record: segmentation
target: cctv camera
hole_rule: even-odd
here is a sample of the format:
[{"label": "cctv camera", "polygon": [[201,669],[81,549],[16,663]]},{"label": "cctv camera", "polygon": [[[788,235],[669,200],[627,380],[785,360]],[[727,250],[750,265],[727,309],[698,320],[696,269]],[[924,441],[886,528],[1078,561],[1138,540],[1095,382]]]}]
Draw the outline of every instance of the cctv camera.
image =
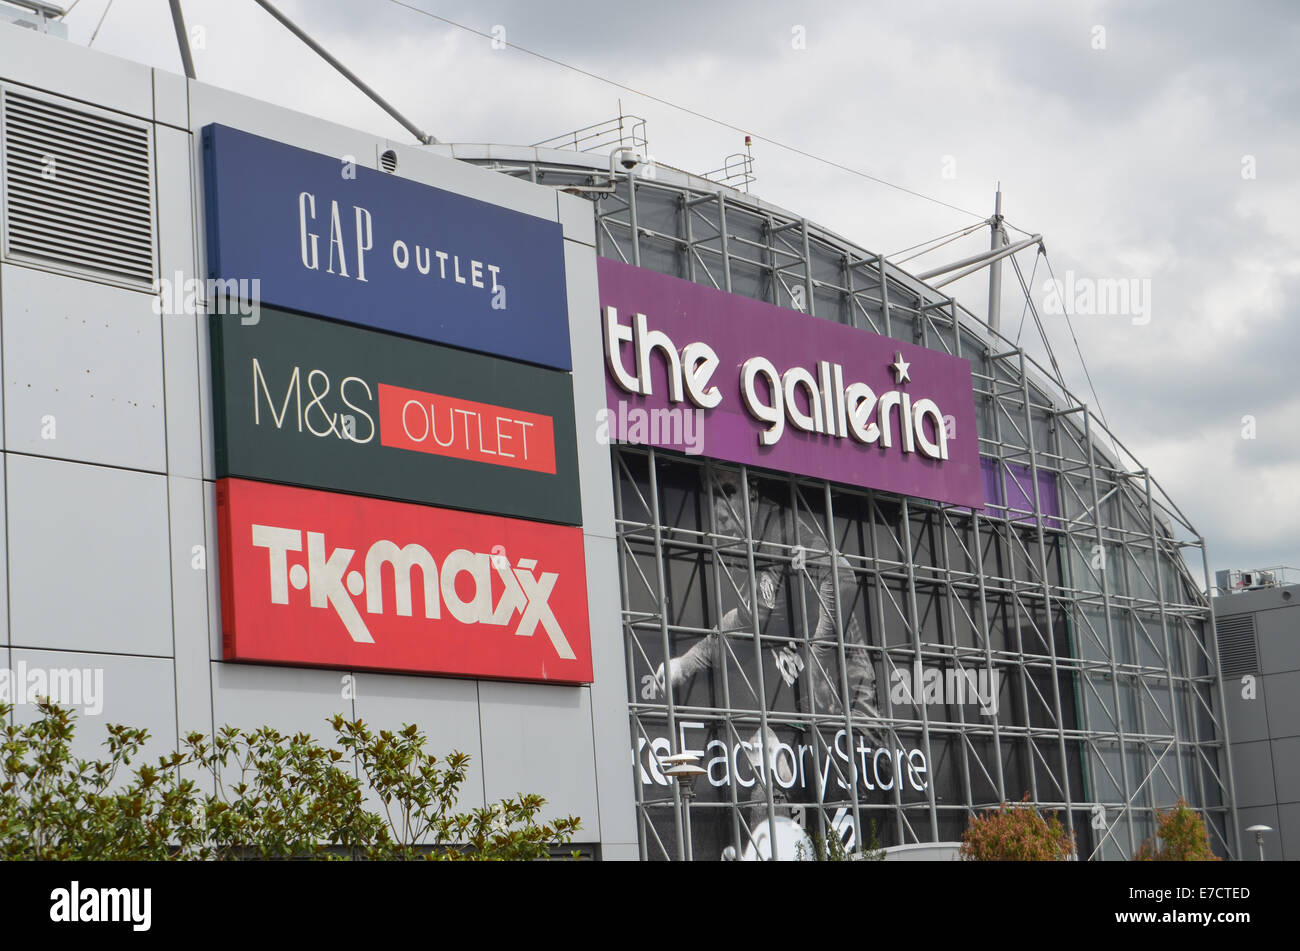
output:
[{"label": "cctv camera", "polygon": [[634,168],[643,161],[642,157],[638,154],[633,152],[625,152],[621,154],[620,162],[625,169],[630,170]]}]

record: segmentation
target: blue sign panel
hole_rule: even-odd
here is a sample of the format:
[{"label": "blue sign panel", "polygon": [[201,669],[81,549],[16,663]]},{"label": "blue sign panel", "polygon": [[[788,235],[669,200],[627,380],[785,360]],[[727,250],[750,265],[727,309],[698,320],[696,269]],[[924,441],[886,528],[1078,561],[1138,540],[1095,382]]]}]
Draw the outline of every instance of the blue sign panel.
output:
[{"label": "blue sign panel", "polygon": [[260,303],[560,369],[571,370],[562,233],[560,224],[356,165],[348,156],[334,157],[300,149],[214,123],[203,129],[209,278],[219,281],[248,281]]}]

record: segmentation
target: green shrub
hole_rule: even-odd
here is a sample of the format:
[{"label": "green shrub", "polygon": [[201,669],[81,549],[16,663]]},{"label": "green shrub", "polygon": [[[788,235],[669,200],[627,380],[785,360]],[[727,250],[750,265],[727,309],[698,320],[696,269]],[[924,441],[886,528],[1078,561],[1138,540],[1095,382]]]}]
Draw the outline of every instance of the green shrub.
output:
[{"label": "green shrub", "polygon": [[1076,851],[1073,835],[1066,830],[1054,814],[1044,818],[1029,802],[1027,793],[1021,803],[1014,806],[1004,801],[996,812],[990,810],[983,816],[973,816],[963,836],[960,853],[963,860],[982,861],[1060,861],[1069,859]]},{"label": "green shrub", "polygon": [[1172,809],[1158,812],[1157,836],[1159,844],[1149,839],[1143,842],[1138,851],[1133,857],[1135,861],[1221,861],[1220,857],[1212,851],[1203,817],[1195,811],[1181,797]]},{"label": "green shrub", "polygon": [[[470,759],[458,751],[442,760],[424,751],[426,736],[411,724],[398,731],[372,732],[362,720],[331,719],[338,748],[323,747],[307,734],[286,735],[266,726],[248,732],[226,726],[213,737],[194,732],[155,765],[141,764],[128,777],[127,768],[149,738],[148,731],[109,724],[106,760],[75,760],[69,751],[76,728],[72,712],[43,701],[37,721],[18,725],[8,723],[10,705],[0,707],[0,858],[37,860],[242,859],[416,859],[528,860],[548,857],[553,845],[568,844],[581,825],[575,816],[540,824],[536,820],[546,800],[530,793],[462,813],[455,809]],[[366,786],[372,790],[382,814],[367,808]],[[194,776],[211,777],[211,791],[201,790]],[[354,774],[354,759],[365,781]]]}]

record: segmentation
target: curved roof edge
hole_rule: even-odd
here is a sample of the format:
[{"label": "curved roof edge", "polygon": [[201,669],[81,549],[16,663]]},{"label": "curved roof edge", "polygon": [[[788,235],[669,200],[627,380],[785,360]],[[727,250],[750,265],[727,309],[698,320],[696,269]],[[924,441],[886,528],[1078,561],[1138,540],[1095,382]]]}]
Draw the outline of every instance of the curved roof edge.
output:
[{"label": "curved roof edge", "polygon": [[[1089,414],[1093,446],[1110,468],[1146,475],[1153,487],[1152,500],[1159,521],[1166,514],[1199,540],[1203,538],[1151,473],[1084,400],[1078,398],[1033,357],[1013,341],[993,329],[956,299],[885,259],[887,277],[927,304],[954,308],[960,326],[984,342],[991,354],[1024,353],[1026,380],[1056,405],[1058,413],[1078,408]],[[482,143],[442,143],[421,147],[421,150],[475,164],[491,163],[506,172],[510,167],[535,165],[562,171],[588,171],[608,174],[609,159],[607,154],[529,146]],[[641,185],[671,187],[724,196],[726,200],[787,221],[805,221],[804,217],[756,196],[655,160],[655,179],[637,179]],[[878,261],[883,255],[865,250],[850,238],[808,220],[809,234],[861,260]],[[1096,437],[1100,432],[1111,445],[1107,447]],[[1173,535],[1171,524],[1163,525]]]}]

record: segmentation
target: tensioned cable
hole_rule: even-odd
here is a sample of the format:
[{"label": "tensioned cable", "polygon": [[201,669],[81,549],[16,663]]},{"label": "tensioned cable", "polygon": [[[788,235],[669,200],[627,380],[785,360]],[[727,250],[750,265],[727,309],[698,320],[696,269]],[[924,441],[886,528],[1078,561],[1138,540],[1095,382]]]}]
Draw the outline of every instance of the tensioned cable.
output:
[{"label": "tensioned cable", "polygon": [[[938,249],[987,225],[990,221],[987,219],[968,228],[922,242],[921,243],[894,253],[886,255],[886,259],[897,266]],[[899,260],[896,255],[906,253],[933,243],[931,242],[940,242]]]},{"label": "tensioned cable", "polygon": [[[1097,407],[1098,414],[1105,428],[1118,462],[1120,454],[1112,436],[1109,423],[1094,385],[1085,359],[1083,355],[1074,330],[1068,309],[1063,295],[1061,295],[1062,311],[1091,392]],[[1047,265],[1050,277],[1057,288],[1063,288],[1062,284],[1056,280],[1051,264],[1050,258],[1044,249],[1043,254],[1044,261]]]},{"label": "tensioned cable", "polygon": [[[1013,255],[1010,259],[1025,298],[1026,304],[1033,317],[1056,377],[1056,381],[1063,391],[1068,390],[1059,365],[1037,309],[1033,304],[1032,295],[1032,282],[1027,285],[1018,262]],[[1035,257],[1035,270],[1036,268],[1038,255],[1036,252]],[[1018,333],[1017,346],[1019,338]]]},{"label": "tensioned cable", "polygon": [[[1098,415],[1102,422],[1106,431],[1107,438],[1111,445],[1118,461],[1120,454],[1100,400],[1094,385],[1085,359],[1075,333],[1069,313],[1065,306],[1064,298],[1062,296],[1062,312],[1066,319],[1067,326],[1070,332],[1071,337],[1097,408]],[[1046,263],[1052,280],[1059,289],[1062,285],[1057,282],[1044,244],[1040,246],[1040,251]],[[1026,236],[1032,236],[1031,233],[1012,224],[1004,218],[1004,225]],[[1046,344],[1047,342],[1045,332],[1040,325],[1040,331]],[[1020,336],[1018,331],[1017,338],[1017,344]],[[1037,257],[1035,263],[1035,271],[1037,264]],[[1036,321],[1038,318],[1036,312],[1035,314]],[[1032,275],[1030,284],[1032,288]],[[1022,314],[1022,327],[1023,325],[1023,312]]]},{"label": "tensioned cable", "polygon": [[[966,209],[807,151],[746,129],[733,124],[582,68],[537,51],[506,41],[501,41],[507,47],[631,93],[673,109],[745,135],[791,153],[917,197],[985,221],[987,216]],[[486,39],[495,40],[500,38],[400,0],[388,0],[396,5]]]},{"label": "tensioned cable", "polygon": [[113,3],[113,0],[108,1],[93,32],[87,45],[89,49],[93,44]]},{"label": "tensioned cable", "polygon": [[[1025,306],[1022,310],[1022,314],[1015,341],[1017,346],[1019,346],[1021,335],[1023,329],[1025,316],[1028,311],[1031,300],[1030,295],[1026,294]],[[1029,281],[1029,287],[1032,289],[1037,268],[1039,256],[1036,250],[1034,264]],[[1014,254],[1012,258],[1014,263]]]}]

